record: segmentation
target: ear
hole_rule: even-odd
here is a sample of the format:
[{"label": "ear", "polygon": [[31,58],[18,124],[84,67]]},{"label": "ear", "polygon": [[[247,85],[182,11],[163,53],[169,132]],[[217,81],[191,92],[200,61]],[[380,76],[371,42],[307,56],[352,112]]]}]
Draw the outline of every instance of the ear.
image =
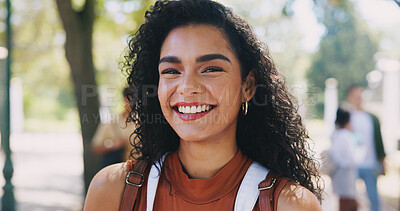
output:
[{"label": "ear", "polygon": [[255,81],[254,70],[251,70],[244,81],[243,80],[242,87],[242,95],[243,97],[242,102],[248,101],[254,96],[255,92]]}]

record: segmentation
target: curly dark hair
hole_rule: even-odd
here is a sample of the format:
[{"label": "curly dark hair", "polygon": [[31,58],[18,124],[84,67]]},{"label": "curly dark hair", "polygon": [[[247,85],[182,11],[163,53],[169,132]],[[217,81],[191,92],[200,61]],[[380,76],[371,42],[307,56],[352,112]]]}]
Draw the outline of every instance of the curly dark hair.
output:
[{"label": "curly dark hair", "polygon": [[203,24],[210,25],[220,29],[227,38],[228,42],[234,51],[240,63],[242,81],[246,78],[250,71],[254,71],[256,83],[256,89],[254,97],[250,100],[248,113],[245,117],[239,111],[236,139],[238,147],[245,155],[263,166],[297,182],[311,191],[321,200],[322,189],[319,184],[321,177],[316,168],[317,163],[313,158],[307,139],[309,138],[296,107],[294,98],[287,90],[284,78],[275,65],[268,50],[253,32],[251,28],[243,19],[232,13],[230,9],[216,2],[208,0],[185,0],[173,1],[166,0],[157,2],[145,13],[145,22],[134,35],[130,37],[122,69],[128,73],[127,84],[135,90],[128,94],[132,109],[128,121],[133,121],[137,126],[131,143],[134,147],[131,154],[138,153],[139,159],[147,161],[152,164],[160,160],[165,153],[176,151],[179,145],[179,137],[163,116],[157,94],[158,80],[159,82],[158,65],[160,57],[160,50],[164,40],[170,31],[178,27]]}]

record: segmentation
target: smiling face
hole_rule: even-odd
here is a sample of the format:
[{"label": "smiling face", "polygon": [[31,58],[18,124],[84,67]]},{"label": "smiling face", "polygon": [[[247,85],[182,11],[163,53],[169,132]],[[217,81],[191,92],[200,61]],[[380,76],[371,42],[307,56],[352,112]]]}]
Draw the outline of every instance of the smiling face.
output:
[{"label": "smiling face", "polygon": [[252,97],[246,93],[242,87],[240,64],[234,52],[229,45],[225,37],[221,31],[215,27],[206,25],[189,25],[182,27],[176,28],[169,33],[164,42],[161,49],[159,67],[159,82],[158,95],[163,114],[171,126],[182,140],[193,141],[206,141],[211,139],[230,138],[235,138],[236,130],[237,118],[241,103]]}]

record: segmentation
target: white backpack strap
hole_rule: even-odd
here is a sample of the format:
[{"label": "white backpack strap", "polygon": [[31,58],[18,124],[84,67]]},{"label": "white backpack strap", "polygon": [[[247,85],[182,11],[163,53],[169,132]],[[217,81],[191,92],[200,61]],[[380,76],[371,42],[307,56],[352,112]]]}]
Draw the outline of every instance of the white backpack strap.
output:
[{"label": "white backpack strap", "polygon": [[269,171],[269,170],[264,167],[260,164],[254,161],[249,168],[243,179],[238,191],[236,198],[234,210],[237,211],[252,211],[258,199],[259,193],[258,184],[265,179]]},{"label": "white backpack strap", "polygon": [[[269,170],[264,167],[258,163],[254,161],[249,168],[246,173],[239,188],[239,190],[236,198],[234,210],[237,211],[251,211],[254,207],[258,199],[259,193],[258,184],[265,179],[269,171]],[[161,169],[162,164],[156,162],[151,168],[148,179],[147,184],[147,202],[146,211],[152,211],[154,203],[155,197],[160,175],[158,169]],[[161,161],[164,162],[165,154]]]},{"label": "white backpack strap", "polygon": [[147,200],[146,210],[148,211],[152,211],[153,209],[154,202],[158,184],[160,175],[158,169],[162,170],[161,169],[162,164],[166,156],[165,154],[161,160],[162,163],[159,162],[157,162],[153,165],[152,166],[148,177],[147,186],[147,195],[146,202]]}]

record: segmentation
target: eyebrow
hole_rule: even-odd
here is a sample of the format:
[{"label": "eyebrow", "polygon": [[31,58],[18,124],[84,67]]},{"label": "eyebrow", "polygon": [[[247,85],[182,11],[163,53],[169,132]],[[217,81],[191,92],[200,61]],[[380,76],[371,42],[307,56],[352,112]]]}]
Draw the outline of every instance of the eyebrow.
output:
[{"label": "eyebrow", "polygon": [[[217,59],[224,60],[230,63],[232,62],[225,56],[221,54],[208,54],[206,55],[200,56],[196,58],[196,62],[205,62]],[[171,63],[175,63],[180,64],[181,62],[181,61],[178,57],[174,56],[167,56],[160,59],[159,64],[163,63],[164,62]]]},{"label": "eyebrow", "polygon": [[178,57],[174,56],[167,56],[162,58],[161,58],[159,62],[159,64],[164,63],[162,62],[171,63],[176,63],[180,64],[181,62],[181,61]]},{"label": "eyebrow", "polygon": [[217,59],[219,59],[227,61],[230,63],[232,62],[225,56],[221,54],[206,54],[208,55],[204,55],[197,58],[196,59],[197,62],[205,62]]}]

